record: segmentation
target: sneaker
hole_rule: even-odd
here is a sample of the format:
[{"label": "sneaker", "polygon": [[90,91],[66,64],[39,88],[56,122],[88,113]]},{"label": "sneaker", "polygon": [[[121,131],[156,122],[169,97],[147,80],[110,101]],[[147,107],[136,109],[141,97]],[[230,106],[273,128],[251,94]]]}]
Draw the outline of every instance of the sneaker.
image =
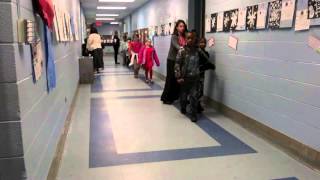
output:
[{"label": "sneaker", "polygon": [[153,80],[149,80],[149,82],[150,84],[154,84],[154,81]]}]

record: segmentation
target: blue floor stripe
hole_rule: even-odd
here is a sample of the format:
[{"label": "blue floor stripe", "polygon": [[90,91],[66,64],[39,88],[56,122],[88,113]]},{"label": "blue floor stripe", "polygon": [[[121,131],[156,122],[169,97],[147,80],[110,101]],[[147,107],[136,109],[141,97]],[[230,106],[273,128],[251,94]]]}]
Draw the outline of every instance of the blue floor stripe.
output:
[{"label": "blue floor stripe", "polygon": [[[168,161],[189,159],[222,156],[256,153],[256,151],[252,148],[211,120],[202,114],[197,123],[198,126],[212,138],[219,142],[220,146],[203,147],[197,148],[192,148],[169,150],[145,152],[121,154],[117,154],[109,116],[105,106],[106,99],[102,98],[91,98],[90,131],[90,137],[89,164],[90,168],[112,166],[130,164],[134,164],[152,162]],[[101,77],[98,77],[96,82],[92,87],[92,92],[103,92]],[[159,95],[151,95],[149,96],[125,96],[119,98],[121,99],[149,98],[160,97]],[[156,84],[149,84],[150,90],[162,90],[161,86],[155,83]],[[143,81],[143,76],[139,78]]]}]

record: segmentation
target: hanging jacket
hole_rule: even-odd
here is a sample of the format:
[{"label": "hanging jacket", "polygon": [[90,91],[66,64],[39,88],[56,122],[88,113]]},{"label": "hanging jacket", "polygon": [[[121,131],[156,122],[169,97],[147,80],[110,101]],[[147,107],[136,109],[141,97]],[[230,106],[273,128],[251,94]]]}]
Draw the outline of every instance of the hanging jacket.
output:
[{"label": "hanging jacket", "polygon": [[33,6],[35,13],[39,14],[43,20],[46,25],[52,30],[53,26],[53,22],[55,14],[54,15],[54,10],[52,0],[32,0]]}]

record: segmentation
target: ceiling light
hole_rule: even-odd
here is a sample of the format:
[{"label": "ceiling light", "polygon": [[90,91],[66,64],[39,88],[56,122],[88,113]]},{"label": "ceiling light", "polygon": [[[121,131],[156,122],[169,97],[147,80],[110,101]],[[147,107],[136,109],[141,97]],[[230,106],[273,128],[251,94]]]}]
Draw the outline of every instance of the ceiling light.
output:
[{"label": "ceiling light", "polygon": [[99,0],[99,2],[133,2],[136,0]]},{"label": "ceiling light", "polygon": [[127,8],[128,7],[120,7],[106,6],[98,6],[97,9],[102,9],[115,10],[123,10]]},{"label": "ceiling light", "polygon": [[96,20],[106,20],[109,21],[107,20],[113,21],[116,19],[114,18],[96,18]]},{"label": "ceiling light", "polygon": [[120,23],[118,22],[112,22],[109,24],[113,24],[116,25]]},{"label": "ceiling light", "polygon": [[101,17],[105,16],[112,17],[116,17],[120,15],[118,14],[96,14],[97,17]]}]

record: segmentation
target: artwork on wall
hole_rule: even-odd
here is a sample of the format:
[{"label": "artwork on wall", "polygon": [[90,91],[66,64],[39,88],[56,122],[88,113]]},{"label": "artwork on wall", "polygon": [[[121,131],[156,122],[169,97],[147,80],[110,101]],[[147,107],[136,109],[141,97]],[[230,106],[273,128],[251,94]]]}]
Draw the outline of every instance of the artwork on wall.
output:
[{"label": "artwork on wall", "polygon": [[308,4],[309,14],[309,19],[313,19],[320,18],[320,0],[308,0]]},{"label": "artwork on wall", "polygon": [[170,28],[169,34],[172,35],[174,33],[175,23],[176,22],[170,22],[169,25],[169,30]]},{"label": "artwork on wall", "polygon": [[165,36],[165,24],[161,25],[160,29],[160,33],[158,33],[162,36]]},{"label": "artwork on wall", "polygon": [[33,69],[33,78],[36,83],[41,77],[43,69],[43,52],[40,39],[38,39],[35,43],[31,44],[32,59]]},{"label": "artwork on wall", "polygon": [[211,18],[207,16],[206,18],[205,25],[205,32],[209,33],[210,31],[211,33]]},{"label": "artwork on wall", "polygon": [[258,4],[257,20],[256,29],[264,29],[266,28],[267,18],[268,6],[268,2],[266,2],[264,3]]},{"label": "artwork on wall", "polygon": [[235,50],[237,50],[238,42],[238,38],[234,36],[229,36],[228,45],[229,47]]},{"label": "artwork on wall", "polygon": [[157,26],[154,27],[155,35],[156,36],[160,35],[159,34],[159,27]]},{"label": "artwork on wall", "polygon": [[280,28],[281,14],[282,4],[282,0],[275,0],[277,1],[273,1],[269,3],[269,16],[268,27],[271,29],[278,29]]},{"label": "artwork on wall", "polygon": [[207,40],[209,41],[206,43],[208,43],[208,47],[211,48],[215,45],[215,39],[213,37]]},{"label": "artwork on wall", "polygon": [[210,32],[216,32],[217,30],[217,25],[218,13],[213,13],[215,14],[211,14],[211,18],[209,20],[209,28]]},{"label": "artwork on wall", "polygon": [[255,5],[247,7],[246,23],[246,26],[247,30],[256,30],[257,22],[257,21],[258,5]]},{"label": "artwork on wall", "polygon": [[281,18],[280,25],[281,28],[287,28],[292,27],[294,14],[295,6],[295,4],[296,0],[282,0]]},{"label": "artwork on wall", "polygon": [[311,22],[309,18],[308,20],[308,0],[298,0],[297,5],[296,15],[295,24],[295,31],[308,30],[310,27]]},{"label": "artwork on wall", "polygon": [[302,10],[297,10],[296,14],[295,27],[295,31],[308,30],[310,27],[310,20],[308,18],[308,10],[306,9]]},{"label": "artwork on wall", "polygon": [[239,8],[238,13],[238,20],[236,30],[245,30],[246,28],[246,20],[247,8]]},{"label": "artwork on wall", "polygon": [[230,11],[226,11],[224,12],[223,23],[223,31],[225,32],[229,32],[230,31],[231,21],[230,15]]},{"label": "artwork on wall", "polygon": [[219,12],[221,13],[218,13],[217,24],[217,32],[219,32],[223,31],[223,28],[224,24],[223,26],[224,22],[223,21],[224,17],[224,13],[223,12]]}]

